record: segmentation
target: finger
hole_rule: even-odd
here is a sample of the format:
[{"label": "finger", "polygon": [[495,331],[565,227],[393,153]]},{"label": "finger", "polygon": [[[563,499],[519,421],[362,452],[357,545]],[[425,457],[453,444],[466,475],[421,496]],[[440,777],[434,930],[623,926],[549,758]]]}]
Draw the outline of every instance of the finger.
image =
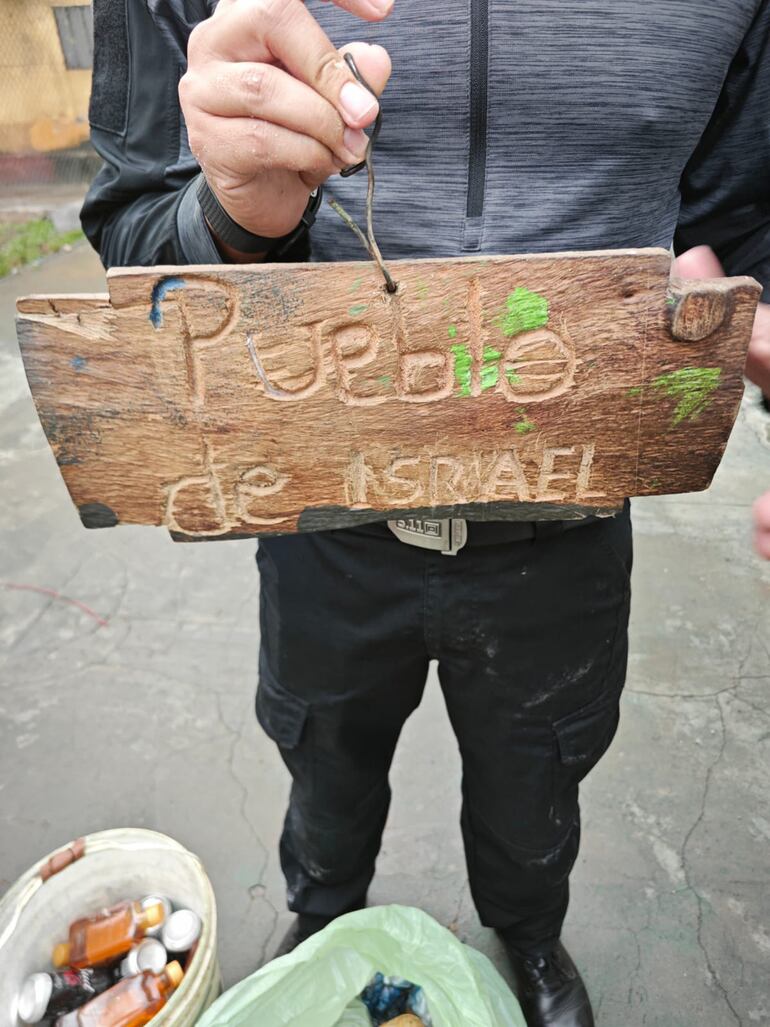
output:
[{"label": "finger", "polygon": [[349,127],[362,128],[372,123],[378,114],[378,104],[372,93],[356,80],[340,52],[334,48],[316,21],[298,0],[289,0],[268,25],[265,38],[270,50],[289,72],[317,91],[335,107]]},{"label": "finger", "polygon": [[329,149],[317,140],[279,125],[253,118],[221,118],[201,113],[191,137],[191,149],[204,172],[223,173],[248,177],[275,169],[306,173],[321,182],[339,171],[342,164]]},{"label": "finger", "polygon": [[235,63],[219,62],[215,65],[208,65],[206,75],[188,73],[179,84],[187,107],[191,105],[207,114],[225,118],[255,117],[316,139],[337,155],[342,164],[356,163],[364,156],[368,140],[365,132],[347,127],[334,107],[308,86],[274,65],[241,62]]},{"label": "finger", "polygon": [[344,56],[347,52],[351,54],[362,77],[378,96],[382,94],[389,80],[392,70],[392,64],[389,54],[382,46],[369,44],[364,42],[352,42],[340,48],[340,54]]},{"label": "finger", "polygon": [[[394,5],[394,0],[333,0],[335,5],[367,21],[375,21],[382,20],[390,14]],[[221,16],[222,12],[229,7],[233,6],[239,0],[221,0],[214,12],[213,17]]]},{"label": "finger", "polygon": [[279,62],[294,76],[318,92],[335,108],[349,127],[362,128],[376,120],[378,105],[371,93],[358,83],[344,60],[315,19],[299,0],[238,0],[221,18],[209,20],[192,33],[188,50],[191,66],[213,59],[267,63]]},{"label": "finger", "polygon": [[753,509],[755,528],[755,543],[757,551],[766,559],[770,559],[770,490],[754,503]]},{"label": "finger", "polygon": [[751,339],[748,351],[745,372],[747,378],[761,389],[765,396],[770,396],[770,304],[760,303],[758,306]]},{"label": "finger", "polygon": [[335,5],[367,21],[377,21],[382,20],[390,14],[394,5],[394,0],[333,0]]},{"label": "finger", "polygon": [[271,54],[263,38],[267,8],[273,6],[272,0],[220,0],[213,15],[194,27],[188,39],[188,66],[214,59],[230,61],[250,61],[262,62],[271,60]]},{"label": "finger", "polygon": [[673,267],[673,275],[685,279],[703,279],[725,277],[725,272],[719,260],[710,246],[699,246],[686,251],[675,260]]}]

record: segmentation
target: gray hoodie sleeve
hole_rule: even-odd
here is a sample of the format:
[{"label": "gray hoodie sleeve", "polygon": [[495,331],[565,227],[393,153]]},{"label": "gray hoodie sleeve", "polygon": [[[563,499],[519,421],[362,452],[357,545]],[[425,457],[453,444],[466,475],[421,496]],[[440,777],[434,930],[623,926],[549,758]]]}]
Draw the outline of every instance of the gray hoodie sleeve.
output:
[{"label": "gray hoodie sleeve", "polygon": [[677,254],[696,245],[709,244],[716,252],[729,274],[753,275],[764,287],[764,300],[770,303],[770,0],[761,0],[752,25],[732,62],[716,107],[707,129],[687,165],[681,180],[682,205],[675,241]]}]

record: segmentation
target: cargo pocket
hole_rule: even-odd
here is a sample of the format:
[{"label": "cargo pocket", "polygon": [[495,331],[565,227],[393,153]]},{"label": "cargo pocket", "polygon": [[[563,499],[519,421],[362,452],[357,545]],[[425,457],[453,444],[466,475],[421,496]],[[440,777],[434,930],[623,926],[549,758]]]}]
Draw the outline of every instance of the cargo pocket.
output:
[{"label": "cargo pocket", "polygon": [[631,523],[629,513],[629,503],[627,499],[623,513],[598,523],[601,529],[600,544],[605,553],[612,561],[620,572],[626,584],[626,588],[630,593],[631,578],[633,563],[633,540]]},{"label": "cargo pocket", "polygon": [[309,705],[306,701],[287,691],[268,674],[261,673],[256,698],[256,713],[258,721],[268,736],[283,750],[293,750],[298,747],[302,739],[308,715]]},{"label": "cargo pocket", "polygon": [[615,735],[619,722],[619,705],[621,688],[617,687],[587,705],[555,722],[553,728],[556,738],[560,762],[569,784],[578,784],[598,762],[608,749]]}]

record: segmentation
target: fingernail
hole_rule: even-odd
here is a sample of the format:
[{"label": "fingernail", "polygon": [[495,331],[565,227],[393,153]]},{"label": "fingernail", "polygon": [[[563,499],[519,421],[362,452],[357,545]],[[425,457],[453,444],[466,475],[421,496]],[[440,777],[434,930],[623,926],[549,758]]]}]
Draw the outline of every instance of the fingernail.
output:
[{"label": "fingernail", "polygon": [[368,5],[378,14],[384,15],[389,12],[393,5],[394,0],[368,0]]},{"label": "fingernail", "polygon": [[343,134],[343,141],[346,148],[355,158],[364,158],[368,144],[368,137],[363,130],[357,130],[350,128],[346,128]]},{"label": "fingernail", "polygon": [[376,109],[377,101],[370,93],[357,83],[353,82],[348,82],[343,85],[340,94],[340,103],[346,115],[353,121],[360,121]]}]

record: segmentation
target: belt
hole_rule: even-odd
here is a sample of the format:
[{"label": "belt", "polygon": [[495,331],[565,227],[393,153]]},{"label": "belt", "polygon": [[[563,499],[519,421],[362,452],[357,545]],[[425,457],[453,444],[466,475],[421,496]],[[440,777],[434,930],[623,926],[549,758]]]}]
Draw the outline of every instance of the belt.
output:
[{"label": "belt", "polygon": [[[534,522],[496,522],[468,521],[463,518],[433,518],[411,517],[387,521],[387,527],[402,543],[438,552],[448,556],[454,556],[467,545],[497,544],[535,538],[538,532],[539,525]],[[562,530],[562,522],[554,522],[559,524],[558,530]]]}]

